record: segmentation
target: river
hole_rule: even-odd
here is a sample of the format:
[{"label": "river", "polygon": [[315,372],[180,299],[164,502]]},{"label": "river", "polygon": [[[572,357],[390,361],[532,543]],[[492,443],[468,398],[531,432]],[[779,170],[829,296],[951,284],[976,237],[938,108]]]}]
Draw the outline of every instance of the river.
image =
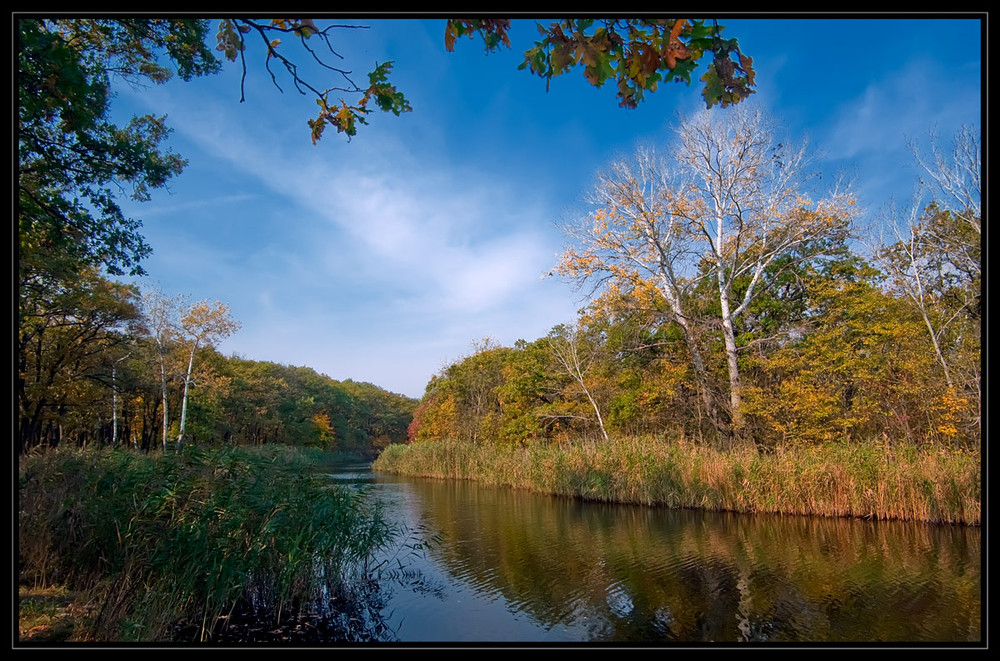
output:
[{"label": "river", "polygon": [[418,479],[372,473],[367,466],[349,466],[330,475],[336,483],[363,490],[383,503],[387,516],[410,533],[405,542],[382,559],[387,571],[381,611],[388,640],[419,643],[623,643],[627,644],[858,643],[979,643],[981,639],[981,528],[908,523],[735,514],[591,503],[457,481]]}]

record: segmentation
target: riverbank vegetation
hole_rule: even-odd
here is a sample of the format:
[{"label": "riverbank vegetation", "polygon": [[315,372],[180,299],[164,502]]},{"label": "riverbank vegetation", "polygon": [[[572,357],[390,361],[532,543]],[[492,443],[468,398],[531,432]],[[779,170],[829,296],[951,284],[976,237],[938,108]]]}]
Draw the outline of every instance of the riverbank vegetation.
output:
[{"label": "riverbank vegetation", "polygon": [[354,583],[366,579],[371,555],[393,540],[395,531],[360,493],[329,485],[316,470],[319,458],[278,446],[265,448],[206,450],[190,447],[176,453],[138,453],[128,450],[60,448],[21,456],[18,474],[18,565],[21,587],[37,597],[21,596],[21,617],[49,621],[55,616],[54,606],[44,613],[45,595],[62,595],[78,609],[73,622],[60,635],[79,641],[148,641],[176,639],[209,640],[223,633],[233,613],[253,613],[274,625],[291,613],[350,614]]},{"label": "riverbank vegetation", "polygon": [[914,447],[834,443],[778,449],[770,453],[751,450],[725,451],[688,442],[649,437],[626,437],[600,443],[566,445],[541,444],[519,447],[448,441],[429,441],[408,446],[391,446],[374,463],[375,470],[426,477],[476,480],[481,483],[596,501],[753,513],[770,513],[979,525],[981,513],[981,472],[979,456],[958,450],[921,450]]}]

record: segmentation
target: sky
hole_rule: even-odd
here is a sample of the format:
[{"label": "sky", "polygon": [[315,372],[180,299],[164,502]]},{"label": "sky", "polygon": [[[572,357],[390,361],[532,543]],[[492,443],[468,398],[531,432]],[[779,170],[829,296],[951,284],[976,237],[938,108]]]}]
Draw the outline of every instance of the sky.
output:
[{"label": "sky", "polygon": [[[514,18],[509,51],[486,54],[480,40],[460,39],[451,54],[444,48],[444,18],[317,18],[361,27],[334,31],[334,48],[360,85],[377,62],[393,61],[392,79],[414,109],[399,116],[375,112],[352,140],[330,128],[314,147],[306,121],[317,112],[313,98],[298,94],[282,71],[275,71],[281,92],[272,84],[260,51],[247,52],[246,102],[240,103],[240,67],[230,63],[218,75],[142,88],[119,86],[112,108],[116,118],[145,113],[164,114],[173,132],[165,145],[189,161],[185,171],[147,202],[122,204],[128,214],[143,221],[142,232],[154,252],[143,264],[147,275],[135,281],[173,295],[225,302],[243,328],[216,346],[223,354],[312,368],[337,380],[368,381],[393,392],[420,398],[431,376],[473,351],[473,343],[487,337],[502,345],[541,337],[557,324],[572,322],[586,301],[570,281],[548,276],[568,244],[557,223],[588,214],[587,196],[601,169],[641,147],[665,147],[678,120],[704,108],[700,85],[664,84],[634,111],[618,107],[613,83],[595,89],[576,70],[547,82],[517,67],[536,38],[535,17]],[[944,149],[961,125],[982,126],[982,22],[978,16],[956,14],[932,17],[848,18],[721,17],[725,36],[738,38],[742,51],[753,58],[758,91],[748,100],[776,118],[793,142],[805,140],[826,182],[843,173],[854,180],[864,226],[893,203],[907,205],[919,176],[909,143],[927,150],[932,130]],[[303,76],[326,88],[336,80],[304,61]]]}]

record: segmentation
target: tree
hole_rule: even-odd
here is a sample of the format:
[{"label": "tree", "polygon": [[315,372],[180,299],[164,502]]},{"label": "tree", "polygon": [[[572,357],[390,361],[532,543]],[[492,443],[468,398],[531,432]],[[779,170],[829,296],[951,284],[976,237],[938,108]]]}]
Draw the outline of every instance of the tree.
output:
[{"label": "tree", "polygon": [[111,445],[116,448],[118,444],[118,400],[119,386],[117,376],[117,371],[119,363],[129,358],[132,353],[128,353],[123,356],[112,361],[111,386],[113,398],[112,409],[112,426]]},{"label": "tree", "polygon": [[680,327],[689,353],[698,390],[709,418],[718,429],[722,427],[708,385],[707,372],[695,327],[686,300],[695,282],[689,265],[699,257],[694,235],[688,228],[681,210],[684,204],[680,188],[671,179],[674,171],[651,150],[640,149],[632,162],[621,160],[612,163],[599,177],[589,202],[597,208],[589,218],[564,224],[562,229],[579,246],[569,249],[561,258],[557,271],[581,282],[593,280],[592,294],[604,286],[613,294],[628,296],[638,301],[660,298],[666,303],[673,321]]},{"label": "tree", "polygon": [[497,442],[510,445],[521,445],[533,441],[547,438],[553,426],[553,420],[559,419],[549,414],[561,388],[550,367],[552,359],[545,337],[530,343],[520,339],[505,358],[502,368],[502,383],[496,390],[500,413],[500,423],[497,430]]},{"label": "tree", "polygon": [[[696,235],[708,248],[702,259],[716,281],[729,378],[730,404],[733,426],[737,433],[742,426],[741,392],[735,324],[759,292],[766,270],[779,258],[795,253],[798,261],[813,258],[843,241],[850,228],[852,198],[839,192],[813,205],[805,198],[805,150],[789,148],[777,141],[772,123],[759,111],[750,111],[735,108],[730,117],[717,118],[703,112],[678,126],[679,148],[676,157],[692,178],[686,192],[687,202],[679,211]],[[743,277],[749,278],[740,297],[733,286]]]},{"label": "tree", "polygon": [[[874,240],[871,248],[874,259],[889,277],[891,286],[911,302],[923,320],[935,357],[950,388],[975,391],[977,399],[981,388],[978,354],[982,297],[981,286],[981,147],[978,135],[969,127],[963,127],[956,133],[950,158],[941,154],[932,135],[932,157],[924,157],[913,147],[916,160],[929,179],[921,178],[917,194],[908,211],[890,210],[881,235]],[[954,372],[959,363],[965,367],[966,376],[958,383]],[[970,348],[976,356],[969,358]]]},{"label": "tree", "polygon": [[[112,275],[144,273],[140,263],[151,251],[140,233],[141,221],[124,216],[117,199],[123,194],[141,201],[181,172],[186,162],[161,146],[169,134],[164,118],[148,115],[132,118],[124,127],[109,120],[114,79],[133,85],[165,82],[173,75],[164,60],[185,80],[219,71],[220,65],[209,42],[209,21],[204,19],[122,18],[18,18],[18,189],[19,279],[23,287],[39,272],[72,278],[82,267],[101,267]],[[405,101],[386,80],[392,63],[379,64],[369,77],[370,84],[365,90],[354,84],[345,71],[327,65],[309,44],[321,42],[335,55],[329,33],[344,26],[331,26],[321,30],[308,20],[275,19],[267,23],[246,19],[222,19],[215,43],[229,60],[244,59],[246,33],[258,34],[264,42],[265,66],[278,86],[271,64],[280,61],[299,90],[314,92],[322,110],[310,124],[315,141],[329,122],[351,136],[368,111],[369,102],[395,114],[409,109]],[[274,34],[295,35],[305,47],[308,54],[347,82],[321,91],[301,77],[295,64],[283,55]],[[362,95],[353,105],[329,102],[330,93],[352,90]]]},{"label": "tree", "polygon": [[853,440],[863,442],[881,438],[906,439],[915,444],[941,440],[949,444],[963,441],[957,428],[959,402],[935,372],[920,317],[908,302],[879,288],[880,272],[853,256],[804,273],[803,282],[807,295],[805,325],[801,333],[765,353],[756,353],[747,359],[758,377],[747,388],[746,409],[755,436],[761,443],[781,445]]},{"label": "tree", "polygon": [[601,434],[605,441],[609,440],[601,410],[589,385],[591,368],[597,358],[598,348],[590,338],[586,338],[582,329],[578,324],[571,327],[561,325],[554,328],[547,337],[547,344],[562,374],[567,375],[586,398],[593,410]]},{"label": "tree", "polygon": [[648,300],[608,290],[584,309],[579,323],[592,333],[599,333],[602,339],[601,359],[596,368],[610,393],[605,406],[607,427],[632,436],[661,433],[666,429],[679,436],[686,435],[689,423],[696,422],[695,435],[700,431],[700,415],[690,404],[690,393],[700,394],[691,379],[690,363],[683,354],[684,344],[681,328],[671,321],[661,297],[652,289]]},{"label": "tree", "polygon": [[158,289],[146,288],[142,294],[142,305],[146,326],[155,344],[160,378],[160,389],[162,409],[162,448],[166,451],[169,429],[169,415],[168,382],[171,370],[168,370],[168,356],[174,341],[177,325],[176,315],[182,300],[179,296],[167,297]]},{"label": "tree", "polygon": [[228,305],[217,302],[200,301],[187,308],[180,317],[177,330],[182,341],[188,344],[187,368],[182,377],[183,389],[181,415],[178,435],[176,441],[179,448],[182,443],[184,436],[187,417],[187,407],[189,390],[192,383],[192,372],[195,355],[200,347],[207,346],[236,332],[240,326],[239,322],[232,319]]},{"label": "tree", "polygon": [[[930,180],[921,178],[921,188],[943,207],[952,210],[959,222],[967,225],[977,235],[981,235],[981,206],[982,152],[980,135],[973,127],[966,125],[957,131],[953,141],[950,155],[942,154],[938,146],[936,133],[930,135],[931,155],[924,156],[915,144],[911,143],[910,147],[919,165]],[[967,242],[953,245],[953,251],[962,252]]]},{"label": "tree", "polygon": [[[923,320],[937,361],[949,386],[955,386],[946,339],[963,321],[978,320],[980,304],[979,244],[970,236],[962,237],[962,230],[969,226],[958,222],[953,213],[931,204],[918,219],[911,218],[902,225],[892,222],[893,242],[888,244],[883,243],[875,248],[874,257],[885,272],[889,275],[894,288],[911,301]],[[951,257],[948,243],[967,242],[957,261]],[[975,262],[976,269],[962,269],[964,262]]]},{"label": "tree", "polygon": [[499,346],[490,337],[472,342],[472,353],[457,360],[442,371],[440,375],[428,385],[428,392],[425,398],[432,401],[431,411],[421,411],[421,421],[416,426],[424,426],[422,438],[436,437],[442,433],[473,442],[493,440],[494,430],[488,428],[495,425],[500,408],[497,390],[503,383],[503,366],[510,352],[509,348]]},{"label": "tree", "polygon": [[73,272],[81,265],[105,267],[110,274],[141,273],[140,260],[150,252],[138,231],[139,221],[125,217],[115,199],[121,192],[141,200],[181,171],[184,163],[177,155],[161,151],[160,145],[169,132],[162,117],[135,117],[125,126],[117,126],[108,120],[112,75],[130,82],[166,80],[170,72],[156,62],[155,50],[165,49],[185,79],[215,70],[214,59],[204,43],[205,26],[199,21],[144,19],[95,20],[87,19],[18,19],[18,180],[19,268],[22,275],[37,270]]},{"label": "tree", "polygon": [[711,281],[719,304],[717,319],[724,346],[728,381],[731,441],[739,439],[743,425],[737,322],[767,285],[767,274],[815,258],[842,244],[849,231],[852,200],[838,191],[815,204],[805,197],[805,148],[793,149],[776,139],[772,125],[761,112],[738,107],[719,116],[701,112],[681,122],[676,129],[677,139],[665,160],[641,152],[632,164],[616,163],[598,181],[595,212],[569,226],[570,234],[582,244],[562,257],[560,272],[583,280],[597,278],[599,285],[608,283],[637,292],[654,285],[668,304],[674,320],[683,330],[699,387],[711,417],[713,408],[708,392],[706,371],[687,298],[697,283]]}]

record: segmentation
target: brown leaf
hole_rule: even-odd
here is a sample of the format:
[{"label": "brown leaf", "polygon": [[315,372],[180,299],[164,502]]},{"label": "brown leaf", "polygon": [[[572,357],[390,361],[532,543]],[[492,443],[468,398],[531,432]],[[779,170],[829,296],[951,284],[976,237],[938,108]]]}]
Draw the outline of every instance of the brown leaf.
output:
[{"label": "brown leaf", "polygon": [[667,47],[664,54],[664,58],[669,68],[673,69],[676,65],[676,59],[686,59],[689,55],[687,48],[679,39],[679,32],[683,29],[686,19],[678,19],[675,23],[671,31]]}]

